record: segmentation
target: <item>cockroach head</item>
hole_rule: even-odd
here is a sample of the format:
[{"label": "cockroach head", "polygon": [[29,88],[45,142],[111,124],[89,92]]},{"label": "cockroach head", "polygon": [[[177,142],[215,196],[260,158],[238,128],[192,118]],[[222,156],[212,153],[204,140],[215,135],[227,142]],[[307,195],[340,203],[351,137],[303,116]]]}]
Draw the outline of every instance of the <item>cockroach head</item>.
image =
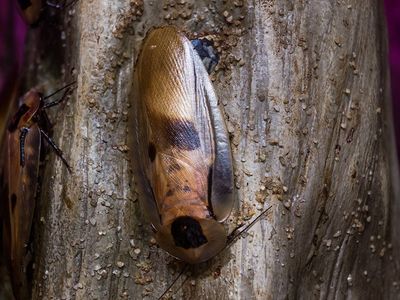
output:
[{"label": "cockroach head", "polygon": [[41,100],[42,95],[40,91],[34,88],[30,90],[24,95],[23,100],[24,104],[30,107],[38,106]]},{"label": "cockroach head", "polygon": [[187,216],[182,216],[175,219],[169,224],[161,228],[156,234],[156,238],[160,246],[174,256],[190,264],[195,264],[203,262],[211,258],[220,252],[226,244],[227,237],[223,225],[212,219],[198,219]]}]

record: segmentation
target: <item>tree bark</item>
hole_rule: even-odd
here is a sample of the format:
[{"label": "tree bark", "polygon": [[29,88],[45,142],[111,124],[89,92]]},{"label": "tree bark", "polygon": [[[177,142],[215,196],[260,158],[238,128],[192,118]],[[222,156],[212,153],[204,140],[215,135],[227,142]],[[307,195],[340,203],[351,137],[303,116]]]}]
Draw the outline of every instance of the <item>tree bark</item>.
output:
[{"label": "tree bark", "polygon": [[62,26],[45,24],[31,32],[27,48],[27,87],[42,82],[53,88],[77,79],[77,87],[68,103],[51,115],[54,125],[54,138],[73,168],[72,175],[52,153],[44,172],[34,231],[35,259],[32,299],[157,299],[184,267],[154,243],[151,230],[140,209],[133,176],[132,153],[128,141],[134,130],[128,126],[132,74],[144,34],[152,27],[168,24],[177,26],[191,35],[212,33],[221,57],[220,65],[212,76],[231,136],[235,168],[236,196],[239,204],[228,223],[232,229],[239,220],[253,218],[268,206],[272,206],[271,213],[222,254],[208,262],[191,268],[172,289],[178,299],[396,299],[400,293],[400,213],[397,164],[394,146],[386,52],[386,32],[382,5],[375,0],[355,1],[291,1],[285,0],[239,1],[103,1],[78,1],[72,8],[58,12]]}]

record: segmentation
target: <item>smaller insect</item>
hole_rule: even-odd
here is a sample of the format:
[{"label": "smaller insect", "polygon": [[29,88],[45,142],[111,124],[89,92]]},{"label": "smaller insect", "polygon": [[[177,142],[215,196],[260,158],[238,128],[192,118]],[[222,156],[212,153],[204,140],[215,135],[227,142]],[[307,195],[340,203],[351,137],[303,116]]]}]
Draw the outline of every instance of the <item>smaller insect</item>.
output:
[{"label": "smaller insect", "polygon": [[[28,250],[25,246],[29,244],[34,211],[39,172],[39,163],[41,158],[42,138],[49,144],[71,173],[71,168],[63,156],[62,152],[50,137],[46,131],[50,123],[45,110],[58,104],[65,100],[70,90],[70,87],[74,82],[45,97],[35,89],[28,91],[23,98],[23,102],[11,119],[7,128],[2,158],[3,164],[1,177],[1,201],[0,205],[4,206],[3,211],[3,244],[10,271],[14,294],[17,299],[26,299],[27,293],[26,269],[29,262],[27,258]],[[65,89],[65,91],[61,98],[51,102],[46,102],[46,100]]]}]

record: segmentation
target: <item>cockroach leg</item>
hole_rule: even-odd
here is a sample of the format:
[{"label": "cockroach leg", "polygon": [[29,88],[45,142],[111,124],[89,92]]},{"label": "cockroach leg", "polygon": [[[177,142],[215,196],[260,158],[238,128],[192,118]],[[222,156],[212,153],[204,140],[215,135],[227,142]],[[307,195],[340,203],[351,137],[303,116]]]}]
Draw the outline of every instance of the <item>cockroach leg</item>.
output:
[{"label": "cockroach leg", "polygon": [[63,156],[63,154],[62,152],[51,138],[41,129],[40,130],[41,134],[48,143],[53,149],[58,157],[60,158],[67,168],[70,173],[72,172],[71,168],[66,160]]},{"label": "cockroach leg", "polygon": [[51,102],[44,104],[42,108],[45,109],[55,106],[59,104],[66,99],[66,97],[68,94],[70,90],[68,87],[61,98]]},{"label": "cockroach leg", "polygon": [[25,142],[26,136],[29,131],[30,130],[26,127],[24,127],[21,129],[20,138],[20,163],[21,167],[24,167],[25,161]]}]

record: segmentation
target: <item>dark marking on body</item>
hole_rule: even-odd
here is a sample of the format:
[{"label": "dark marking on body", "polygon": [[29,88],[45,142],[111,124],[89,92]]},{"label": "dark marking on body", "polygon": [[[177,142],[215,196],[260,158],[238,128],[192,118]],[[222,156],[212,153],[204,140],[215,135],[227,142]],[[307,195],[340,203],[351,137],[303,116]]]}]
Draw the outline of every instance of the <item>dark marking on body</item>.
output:
[{"label": "dark marking on body", "polygon": [[13,206],[11,206],[13,213],[14,211],[16,206],[17,200],[17,196],[13,193],[11,196],[11,205]]},{"label": "dark marking on body", "polygon": [[169,164],[167,172],[170,173],[174,173],[180,170],[181,170],[181,166],[179,164],[175,163],[174,163],[170,165]]},{"label": "dark marking on body", "polygon": [[194,122],[183,120],[173,120],[167,119],[165,122],[166,132],[169,143],[173,146],[179,149],[189,151],[194,150],[200,147],[200,140],[198,132],[195,127]]},{"label": "dark marking on body", "polygon": [[166,197],[169,197],[173,195],[174,193],[174,191],[170,189],[169,189],[166,194]]},{"label": "dark marking on body", "polygon": [[209,171],[207,178],[207,187],[208,197],[208,201],[211,205],[211,201],[212,185],[212,166],[211,168],[210,166]]},{"label": "dark marking on body", "polygon": [[156,149],[154,144],[150,142],[148,148],[148,154],[151,161],[152,163],[155,159],[156,155]]},{"label": "dark marking on body", "polygon": [[190,217],[185,216],[175,219],[171,226],[171,233],[174,239],[176,247],[181,247],[185,249],[193,248],[197,248],[204,244],[208,242],[207,238],[203,235],[202,229],[198,221]]},{"label": "dark marking on body", "polygon": [[19,108],[18,110],[12,118],[8,126],[8,130],[11,132],[13,132],[17,129],[18,125],[19,122],[21,118],[29,109],[29,108],[24,102]]}]

